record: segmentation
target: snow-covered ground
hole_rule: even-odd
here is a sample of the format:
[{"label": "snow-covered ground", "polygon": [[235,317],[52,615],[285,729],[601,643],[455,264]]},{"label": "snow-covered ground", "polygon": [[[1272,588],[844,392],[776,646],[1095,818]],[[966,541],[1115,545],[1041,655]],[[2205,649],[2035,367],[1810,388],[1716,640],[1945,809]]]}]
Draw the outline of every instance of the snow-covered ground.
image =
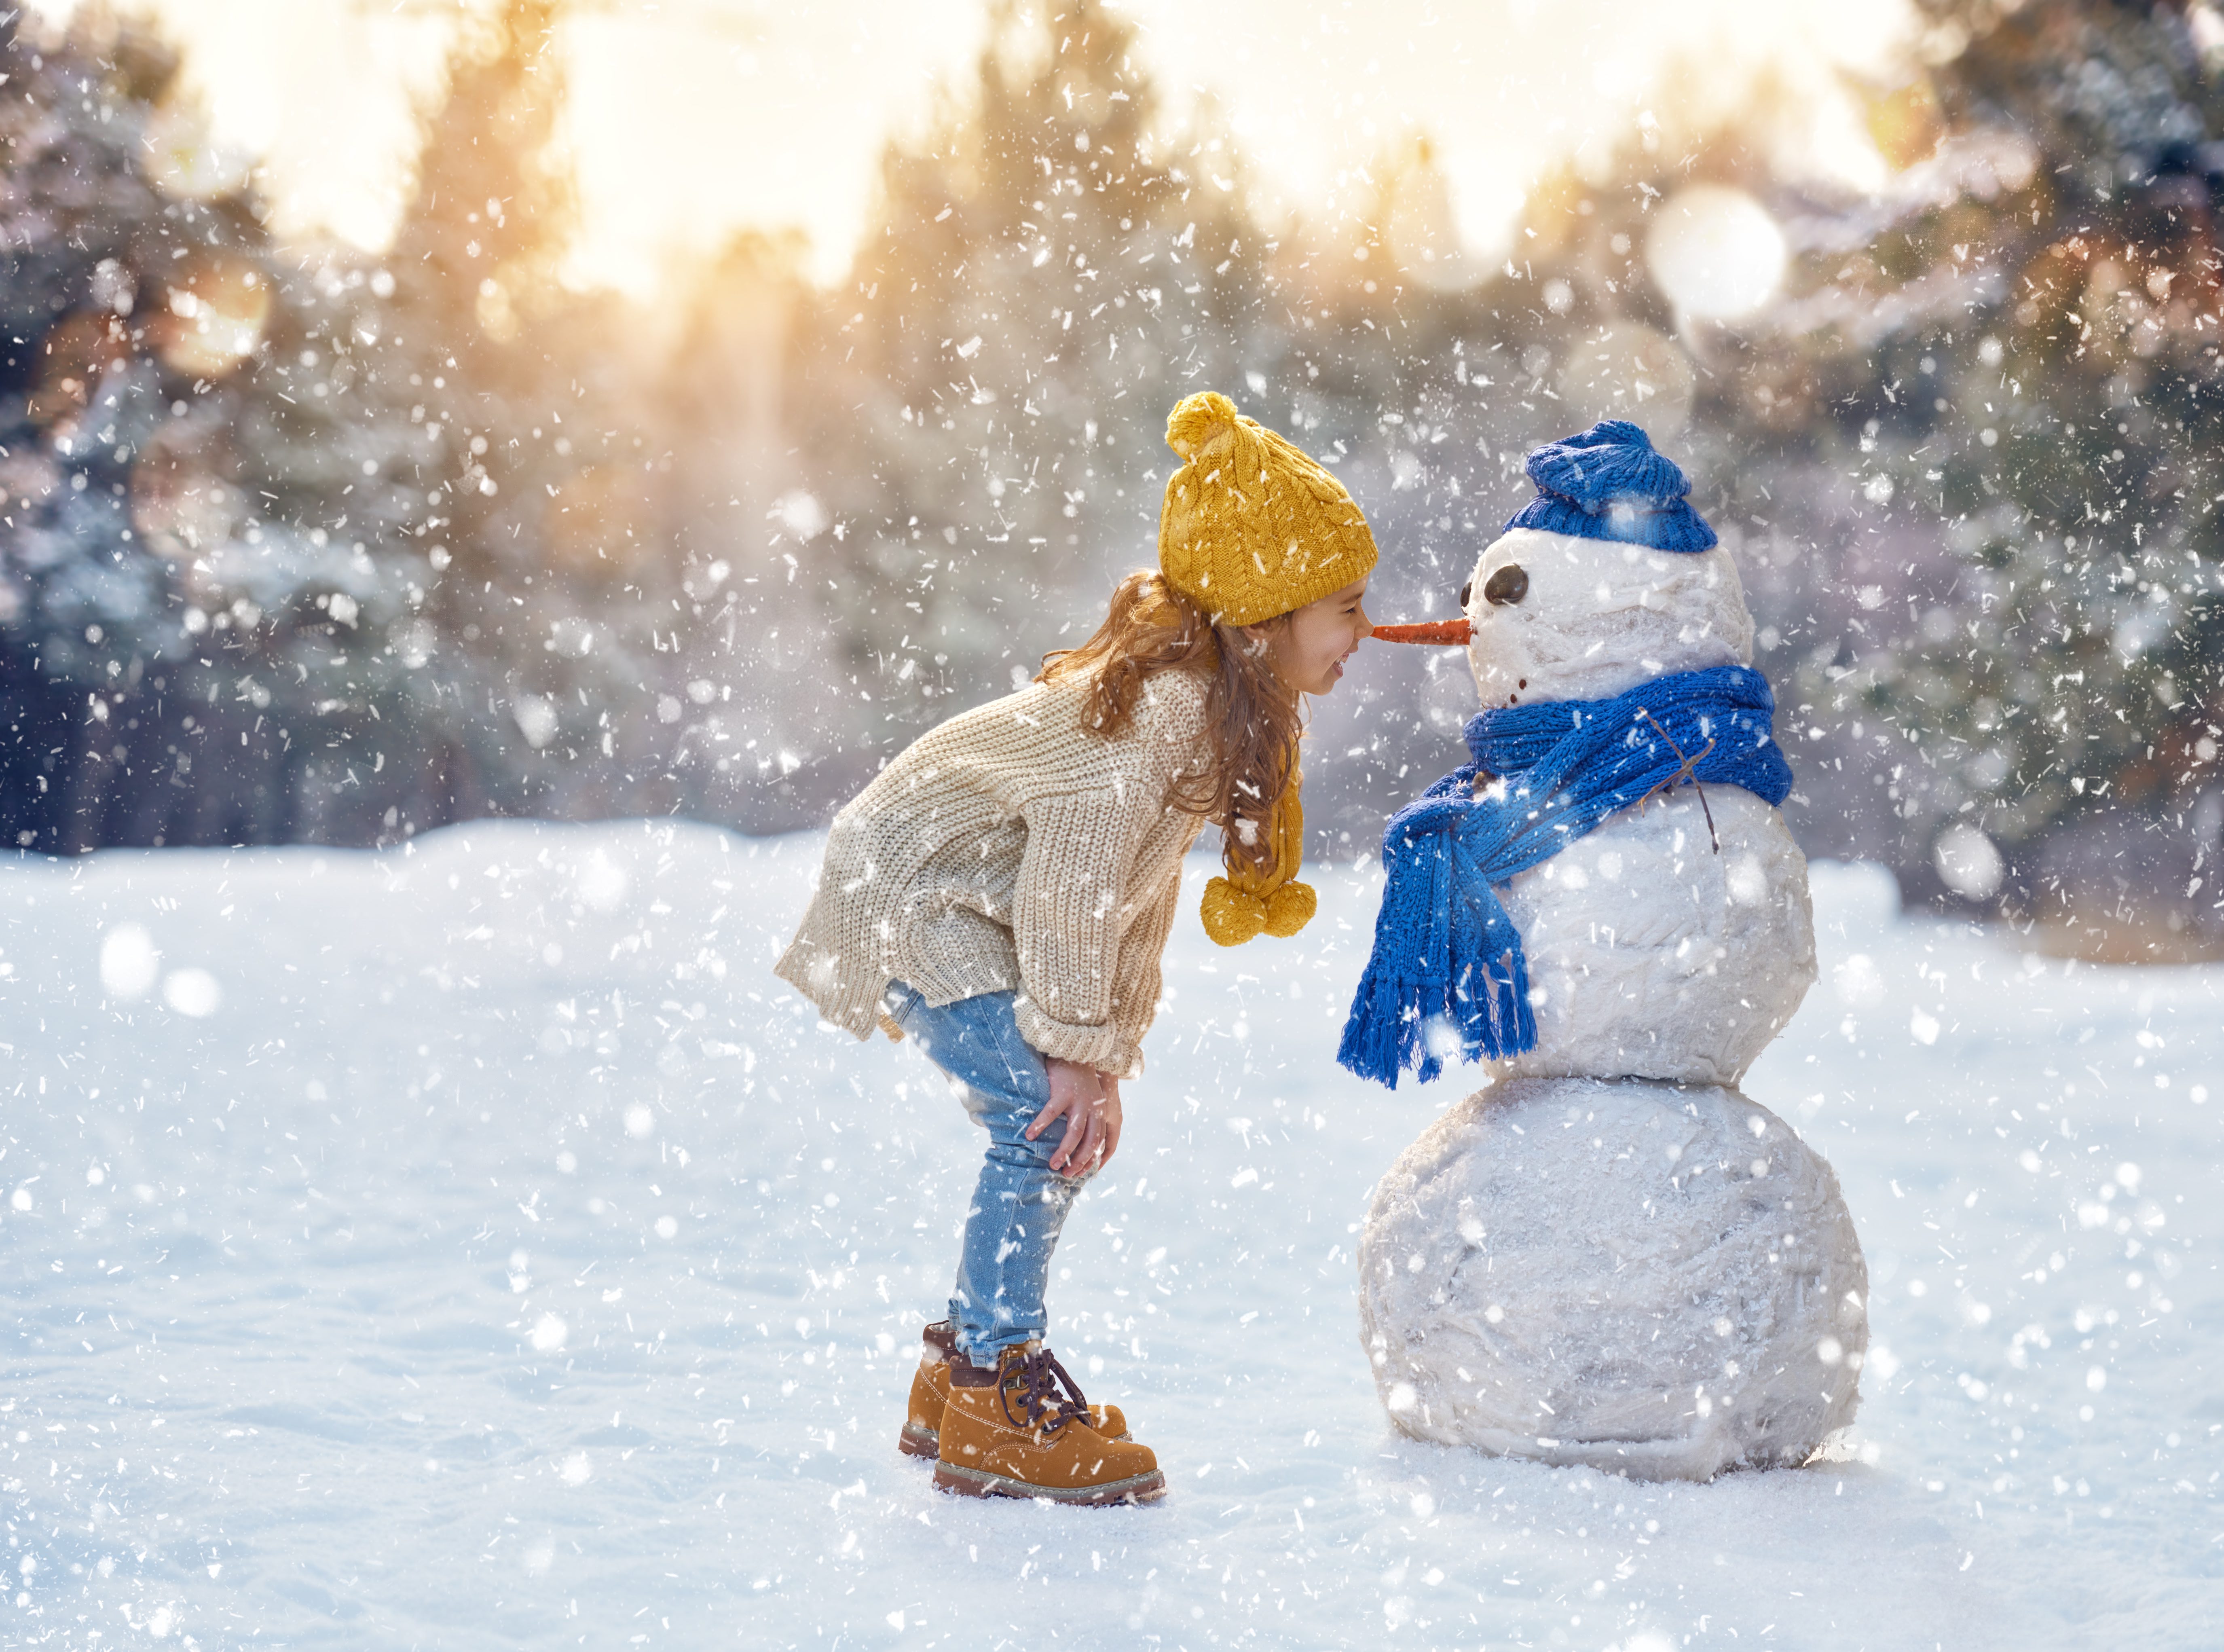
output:
[{"label": "snow-covered ground", "polygon": [[939,1313],[977,1137],[915,1053],[823,1031],[768,972],[804,898],[818,844],[641,823],[592,828],[490,823],[442,831],[401,853],[159,851],[0,865],[0,1421],[8,1575],[0,1645],[996,1647],[2213,1648],[2224,1630],[2218,1117],[2224,1112],[2224,971],[2070,968],[1959,927],[1903,916],[1873,868],[1816,869],[1823,983],[1747,1085],[1835,1161],[1867,1250],[1874,1290],[1862,1415],[1834,1463],[1658,1487],[1399,1442],[1386,1428],[1355,1334],[1352,1248],[1370,1183],[1469,1076],[1391,1094],[1353,1081],[1330,1059],[1374,906],[1369,873],[1324,870],[1322,917],[1298,940],[1219,953],[1185,919],[1120,1160],[1075,1208],[1052,1299],[1057,1345],[1094,1396],[1123,1403],[1175,1488],[1157,1508],[1090,1512],[943,1499],[894,1445],[921,1320]]}]

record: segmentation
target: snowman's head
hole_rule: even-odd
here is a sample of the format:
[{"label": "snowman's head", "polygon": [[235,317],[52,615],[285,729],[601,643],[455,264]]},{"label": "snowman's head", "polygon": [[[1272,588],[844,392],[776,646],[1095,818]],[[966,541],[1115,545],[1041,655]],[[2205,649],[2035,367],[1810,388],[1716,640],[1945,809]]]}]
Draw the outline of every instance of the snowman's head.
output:
[{"label": "snowman's head", "polygon": [[1734,562],[1684,498],[1690,485],[1677,465],[1652,450],[1642,429],[1625,421],[1607,420],[1584,434],[1532,452],[1526,466],[1539,494],[1480,556],[1462,600],[1471,627],[1469,656],[1485,708],[1532,702],[1608,698],[1659,674],[1750,662],[1753,629]]}]

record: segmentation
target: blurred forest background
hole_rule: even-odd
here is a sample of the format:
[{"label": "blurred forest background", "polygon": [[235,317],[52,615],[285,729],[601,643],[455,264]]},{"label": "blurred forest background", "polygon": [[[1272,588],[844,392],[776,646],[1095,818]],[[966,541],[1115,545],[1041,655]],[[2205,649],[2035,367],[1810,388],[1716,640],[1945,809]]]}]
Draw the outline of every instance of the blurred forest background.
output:
[{"label": "blurred forest background", "polygon": [[[1636,418],[1696,478],[1697,503],[1739,556],[1799,781],[1789,813],[1809,853],[1884,860],[1917,899],[2006,912],[2092,955],[2173,959],[2217,949],[2224,695],[2218,207],[2224,199],[2224,19],[2206,0],[1935,0],[1904,79],[1861,90],[1887,184],[1838,196],[1772,175],[1753,135],[1766,98],[1725,128],[1648,114],[1611,155],[1536,187],[1508,257],[1483,265],[1461,249],[1425,136],[1402,136],[1356,179],[1368,205],[1350,217],[1260,222],[1234,142],[1210,123],[1170,131],[1126,23],[1090,0],[999,11],[990,47],[930,136],[888,148],[877,218],[841,283],[812,285],[795,238],[747,233],[650,329],[629,300],[559,282],[573,200],[557,149],[564,0],[503,0],[467,15],[394,246],[382,255],[276,242],[252,182],[205,159],[171,47],[148,25],[88,8],[60,35],[0,22],[0,832],[17,850],[65,854],[111,844],[383,843],[478,813],[684,813],[765,832],[819,823],[888,755],[934,721],[1007,688],[1091,625],[1116,574],[1152,557],[1168,408],[1210,387],[1336,464],[1387,550],[1369,608],[1380,621],[1446,615],[1475,554],[1525,497],[1524,451],[1609,414]],[[1457,653],[1383,649],[1314,714],[1306,803],[1317,855],[1366,855],[1388,812],[1454,763],[1474,693]]]}]

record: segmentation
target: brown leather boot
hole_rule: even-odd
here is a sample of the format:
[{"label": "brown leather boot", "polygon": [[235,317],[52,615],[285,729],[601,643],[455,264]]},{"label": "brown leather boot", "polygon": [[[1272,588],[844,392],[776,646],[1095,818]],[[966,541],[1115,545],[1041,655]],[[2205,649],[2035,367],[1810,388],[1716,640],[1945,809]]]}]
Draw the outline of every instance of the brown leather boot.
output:
[{"label": "brown leather boot", "polygon": [[[906,1454],[931,1460],[938,1456],[939,1427],[950,1391],[949,1364],[957,1358],[954,1326],[947,1320],[926,1326],[921,1332],[922,1352],[911,1385],[907,1419],[900,1433],[899,1449]],[[1090,1425],[1109,1439],[1124,1443],[1130,1439],[1126,1421],[1118,1405],[1090,1406]]]},{"label": "brown leather boot", "polygon": [[948,1320],[926,1325],[921,1332],[922,1351],[911,1384],[906,1420],[900,1433],[899,1449],[905,1454],[932,1460],[938,1455],[939,1426],[950,1389],[947,1364],[955,1353],[954,1328]]},{"label": "brown leather boot", "polygon": [[1167,1487],[1151,1449],[1132,1442],[1109,1440],[1090,1424],[1090,1408],[1062,1365],[1038,1343],[1005,1350],[993,1371],[957,1359],[949,1364],[950,1393],[938,1432],[938,1490],[964,1496],[1035,1497],[1081,1505],[1144,1503],[1162,1497]]}]

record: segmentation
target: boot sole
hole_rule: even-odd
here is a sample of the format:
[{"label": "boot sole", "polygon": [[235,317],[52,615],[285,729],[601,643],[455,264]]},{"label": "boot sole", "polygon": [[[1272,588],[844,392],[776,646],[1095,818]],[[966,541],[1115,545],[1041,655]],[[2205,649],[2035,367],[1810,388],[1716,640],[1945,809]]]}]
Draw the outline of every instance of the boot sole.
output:
[{"label": "boot sole", "polygon": [[[938,1433],[907,1421],[900,1431],[899,1449],[902,1454],[926,1460],[938,1459]],[[1123,1433],[1115,1436],[1108,1436],[1115,1443],[1130,1443],[1132,1437],[1130,1434]]]},{"label": "boot sole", "polygon": [[982,1471],[965,1469],[941,1461],[934,1472],[935,1489],[953,1495],[978,1497],[1044,1498],[1071,1506],[1102,1506],[1151,1503],[1165,1497],[1167,1489],[1163,1472],[1155,1470],[1147,1474],[1093,1486],[1064,1488],[1033,1484]]}]

